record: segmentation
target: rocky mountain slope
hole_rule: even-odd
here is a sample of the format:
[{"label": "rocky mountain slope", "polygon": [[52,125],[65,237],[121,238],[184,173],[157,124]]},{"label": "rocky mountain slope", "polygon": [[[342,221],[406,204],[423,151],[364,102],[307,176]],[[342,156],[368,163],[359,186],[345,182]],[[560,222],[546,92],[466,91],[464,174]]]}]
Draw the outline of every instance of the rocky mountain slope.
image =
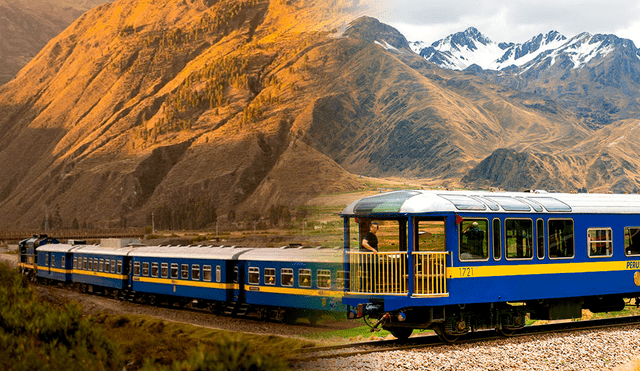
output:
[{"label": "rocky mountain slope", "polygon": [[164,0],[119,0],[88,12],[45,47],[13,80],[0,89],[0,227],[38,227],[46,215],[56,213],[64,223],[90,226],[149,225],[152,212],[158,228],[203,228],[219,221],[253,220],[266,215],[283,215],[316,194],[355,190],[361,186],[356,174],[421,178],[433,183],[479,187],[574,189],[633,191],[638,188],[637,146],[632,135],[639,122],[629,117],[598,128],[584,120],[584,116],[548,94],[495,79],[472,69],[461,72],[443,69],[414,53],[406,39],[396,30],[369,17],[353,18],[364,9],[357,2],[336,0],[198,0],[179,2]]},{"label": "rocky mountain slope", "polygon": [[0,85],[6,83],[44,47],[48,41],[59,34],[83,13],[92,8],[111,0],[42,0],[37,2],[26,0],[0,0]]}]

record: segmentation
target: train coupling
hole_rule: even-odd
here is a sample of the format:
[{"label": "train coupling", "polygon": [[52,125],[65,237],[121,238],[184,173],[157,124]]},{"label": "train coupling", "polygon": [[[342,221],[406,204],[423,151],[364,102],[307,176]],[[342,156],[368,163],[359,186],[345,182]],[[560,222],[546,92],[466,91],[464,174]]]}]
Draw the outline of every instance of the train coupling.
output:
[{"label": "train coupling", "polygon": [[388,321],[389,321],[390,317],[390,315],[389,313],[385,313],[373,326],[370,326],[370,332],[379,331],[380,331],[380,328],[379,327]]},{"label": "train coupling", "polygon": [[361,318],[367,316],[373,315],[377,315],[378,313],[382,312],[382,304],[376,304],[368,303],[364,304],[357,304],[355,312],[351,309],[348,314],[349,319]]}]

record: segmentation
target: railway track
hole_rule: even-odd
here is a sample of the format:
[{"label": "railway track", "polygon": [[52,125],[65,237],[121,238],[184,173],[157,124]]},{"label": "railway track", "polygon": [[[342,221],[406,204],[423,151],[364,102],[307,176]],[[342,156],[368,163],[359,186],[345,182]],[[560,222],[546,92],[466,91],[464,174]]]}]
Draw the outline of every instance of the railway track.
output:
[{"label": "railway track", "polygon": [[[427,335],[412,337],[403,343],[397,340],[387,340],[364,342],[322,347],[304,348],[297,351],[295,355],[289,359],[293,362],[308,362],[321,359],[347,357],[380,352],[384,352],[451,345],[450,343],[442,342],[434,332],[433,335]],[[539,334],[560,333],[596,329],[627,326],[636,324],[640,326],[640,316],[626,316],[602,319],[554,323],[535,326],[528,326],[518,331],[509,337],[515,338]],[[455,344],[465,344],[482,342],[507,338],[498,334],[493,330],[483,330],[470,333],[460,338]]]}]

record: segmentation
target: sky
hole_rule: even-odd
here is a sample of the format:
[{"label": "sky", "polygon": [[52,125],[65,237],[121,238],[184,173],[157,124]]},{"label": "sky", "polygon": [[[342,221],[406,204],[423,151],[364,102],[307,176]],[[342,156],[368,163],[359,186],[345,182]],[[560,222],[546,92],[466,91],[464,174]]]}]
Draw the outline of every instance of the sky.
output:
[{"label": "sky", "polygon": [[640,0],[595,0],[540,0],[518,1],[492,0],[374,0],[374,17],[396,28],[410,41],[423,41],[430,44],[451,34],[465,30],[472,25],[494,42],[509,42],[522,43],[541,33],[545,34],[553,29],[570,38],[583,32],[594,34],[611,34],[631,40],[640,48]]}]

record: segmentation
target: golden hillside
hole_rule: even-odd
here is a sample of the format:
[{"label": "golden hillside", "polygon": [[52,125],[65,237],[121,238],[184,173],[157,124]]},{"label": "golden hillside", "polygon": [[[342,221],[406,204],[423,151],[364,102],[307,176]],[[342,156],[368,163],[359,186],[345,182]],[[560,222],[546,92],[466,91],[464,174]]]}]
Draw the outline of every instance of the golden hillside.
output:
[{"label": "golden hillside", "polygon": [[[507,167],[496,158],[505,158],[504,151],[532,157],[550,172],[532,172],[527,184],[546,185],[566,190],[589,185],[600,187],[615,183],[596,161],[622,164],[622,150],[596,150],[611,141],[592,143],[594,130],[584,126],[573,114],[539,97],[490,84],[471,74],[441,70],[404,48],[403,37],[368,16],[349,23],[366,8],[351,1],[291,0],[120,0],[89,11],[50,43],[9,83],[0,88],[0,163],[4,171],[0,183],[0,227],[39,227],[47,214],[58,213],[67,226],[75,219],[80,226],[148,225],[153,212],[158,228],[201,228],[220,220],[251,220],[284,208],[292,208],[319,194],[359,189],[359,175],[427,178],[432,183],[462,184],[521,187],[524,169],[515,166],[503,177],[495,176]],[[622,145],[633,146],[633,141],[615,138],[633,124],[627,123],[605,134]],[[634,178],[622,186],[631,189],[638,183]],[[595,174],[587,182],[586,169]]]}]

